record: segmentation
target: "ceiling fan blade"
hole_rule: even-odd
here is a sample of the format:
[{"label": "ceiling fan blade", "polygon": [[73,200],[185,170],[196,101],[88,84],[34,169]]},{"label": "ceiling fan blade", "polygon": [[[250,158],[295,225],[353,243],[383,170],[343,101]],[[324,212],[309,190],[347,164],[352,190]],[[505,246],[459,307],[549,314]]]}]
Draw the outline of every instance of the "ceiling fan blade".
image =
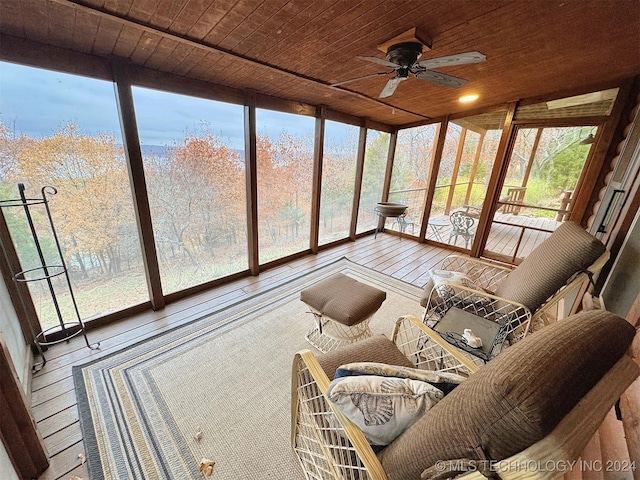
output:
[{"label": "ceiling fan blade", "polygon": [[360,80],[369,78],[382,75],[388,75],[393,72],[380,72],[372,74],[363,76],[331,84],[329,85],[333,87],[342,85]]},{"label": "ceiling fan blade", "polygon": [[479,52],[475,51],[473,52],[469,52],[448,56],[424,60],[416,63],[416,65],[427,69],[430,69],[447,66],[451,66],[483,62],[486,60],[486,56]]},{"label": "ceiling fan blade", "polygon": [[420,79],[430,81],[442,85],[451,87],[456,88],[463,86],[469,82],[464,79],[450,75],[430,70],[425,70],[425,71],[416,73],[415,76]]},{"label": "ceiling fan blade", "polygon": [[381,93],[380,92],[379,98],[386,98],[392,95],[401,81],[406,80],[406,77],[398,77],[396,76],[388,81]]},{"label": "ceiling fan blade", "polygon": [[357,56],[358,59],[376,63],[383,66],[396,69],[400,67],[400,65],[396,64],[385,59],[383,59],[376,57],[369,57]]}]

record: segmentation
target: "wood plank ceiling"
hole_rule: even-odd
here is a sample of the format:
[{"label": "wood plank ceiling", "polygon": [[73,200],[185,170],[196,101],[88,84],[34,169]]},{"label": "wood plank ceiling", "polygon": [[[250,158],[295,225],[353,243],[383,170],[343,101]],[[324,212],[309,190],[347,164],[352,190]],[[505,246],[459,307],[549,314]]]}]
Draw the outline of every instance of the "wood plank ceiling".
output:
[{"label": "wood plank ceiling", "polygon": [[[314,105],[326,105],[332,109],[391,125],[400,125],[449,114],[557,92],[570,92],[640,74],[640,3],[636,0],[480,0],[216,0],[0,0],[1,57],[15,59],[11,51],[17,37],[220,85]],[[372,77],[333,88],[330,84],[386,70],[382,66],[356,59],[356,55],[385,57],[376,46],[416,26],[432,38],[432,50],[423,53],[421,60],[477,50],[488,56],[485,63],[446,67],[438,70],[470,80],[465,87],[455,89],[412,78],[400,84],[394,95],[385,99],[377,98],[389,76]],[[458,103],[459,95],[472,92],[481,96],[471,108]]]}]

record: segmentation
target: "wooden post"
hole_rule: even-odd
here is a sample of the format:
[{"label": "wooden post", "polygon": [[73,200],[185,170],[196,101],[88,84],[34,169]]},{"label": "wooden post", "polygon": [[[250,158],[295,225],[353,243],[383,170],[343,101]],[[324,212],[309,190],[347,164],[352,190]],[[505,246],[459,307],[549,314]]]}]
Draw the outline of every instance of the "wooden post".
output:
[{"label": "wooden post", "polygon": [[419,240],[422,243],[426,241],[426,232],[428,225],[428,218],[429,218],[437,181],[438,173],[441,161],[448,124],[448,116],[439,125],[436,134],[436,145],[433,151],[429,174],[427,179],[428,185],[425,197]]},{"label": "wooden post", "polygon": [[326,107],[319,107],[316,112],[315,127],[314,150],[314,158],[312,180],[311,214],[310,249],[313,254],[317,254],[319,243],[319,229],[321,201],[321,192],[323,165],[323,156]]},{"label": "wooden post", "polygon": [[360,197],[362,189],[362,184],[364,165],[366,146],[367,131],[366,127],[361,126],[360,131],[357,156],[356,165],[356,176],[355,180],[350,231],[350,239],[355,241],[356,237],[357,221],[360,201]]},{"label": "wooden post", "polygon": [[530,174],[535,158],[539,143],[543,130],[542,128],[538,128],[532,149],[529,158],[524,176],[522,181],[521,186],[526,188]]},{"label": "wooden post", "polygon": [[245,161],[247,233],[249,257],[249,270],[252,276],[259,275],[258,228],[257,187],[257,156],[256,133],[256,106],[255,96],[250,94],[247,99],[247,103],[244,107]]},{"label": "wooden post", "polygon": [[485,134],[481,134],[479,138],[478,144],[474,159],[474,162],[471,169],[469,181],[464,201],[465,205],[469,205],[470,198],[472,191],[474,183],[481,152],[483,147],[483,143],[485,138]]},{"label": "wooden post", "polygon": [[459,141],[453,170],[451,179],[451,183],[447,200],[444,213],[448,215],[450,211],[453,198],[455,191],[457,180],[458,173],[465,142],[467,130],[466,128],[462,128]]},{"label": "wooden post", "polygon": [[165,301],[163,294],[159,267],[145,177],[143,160],[141,151],[131,85],[124,68],[116,67],[114,73],[118,110],[123,137],[124,149],[129,177],[134,203],[134,207],[142,251],[143,259],[150,299],[153,310],[164,309]]}]

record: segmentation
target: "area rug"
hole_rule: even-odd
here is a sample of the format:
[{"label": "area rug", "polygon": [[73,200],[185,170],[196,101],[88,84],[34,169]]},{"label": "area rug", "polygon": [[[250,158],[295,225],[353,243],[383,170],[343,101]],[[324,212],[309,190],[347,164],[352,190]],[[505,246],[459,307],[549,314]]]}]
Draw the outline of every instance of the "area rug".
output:
[{"label": "area rug", "polygon": [[301,290],[339,271],[387,292],[387,298],[371,322],[373,332],[391,335],[394,321],[401,314],[420,315],[419,288],[358,265],[346,259],[341,259],[241,301],[189,323],[87,364],[75,367],[73,372],[90,479],[205,479],[198,468],[203,457],[215,461],[212,480],[304,479],[304,475],[290,445],[290,412],[291,364],[294,353],[302,349],[314,349],[304,339],[305,332],[312,326],[313,318],[299,298]]}]

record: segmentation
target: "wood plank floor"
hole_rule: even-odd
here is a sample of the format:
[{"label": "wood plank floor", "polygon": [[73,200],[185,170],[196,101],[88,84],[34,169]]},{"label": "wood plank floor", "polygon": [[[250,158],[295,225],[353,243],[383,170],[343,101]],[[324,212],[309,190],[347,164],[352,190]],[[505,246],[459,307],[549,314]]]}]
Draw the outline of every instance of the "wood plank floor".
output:
[{"label": "wood plank floor", "polygon": [[113,352],[144,339],[195,319],[208,312],[238,301],[241,297],[268,289],[274,284],[336,260],[344,256],[357,263],[421,287],[427,281],[429,268],[433,267],[450,252],[444,249],[382,233],[375,238],[371,236],[323,251],[316,255],[309,255],[286,264],[266,271],[257,276],[238,280],[171,304],[157,312],[145,312],[88,332],[90,342],[101,342],[100,350],[92,351],[85,347],[83,338],[74,338],[69,342],[53,346],[47,353],[47,364],[43,370],[34,375],[32,382],[32,412],[44,441],[50,457],[50,468],[39,478],[43,480],[68,479],[72,474],[88,480],[88,472],[79,455],[85,453],[80,427],[72,376],[72,367]]}]

